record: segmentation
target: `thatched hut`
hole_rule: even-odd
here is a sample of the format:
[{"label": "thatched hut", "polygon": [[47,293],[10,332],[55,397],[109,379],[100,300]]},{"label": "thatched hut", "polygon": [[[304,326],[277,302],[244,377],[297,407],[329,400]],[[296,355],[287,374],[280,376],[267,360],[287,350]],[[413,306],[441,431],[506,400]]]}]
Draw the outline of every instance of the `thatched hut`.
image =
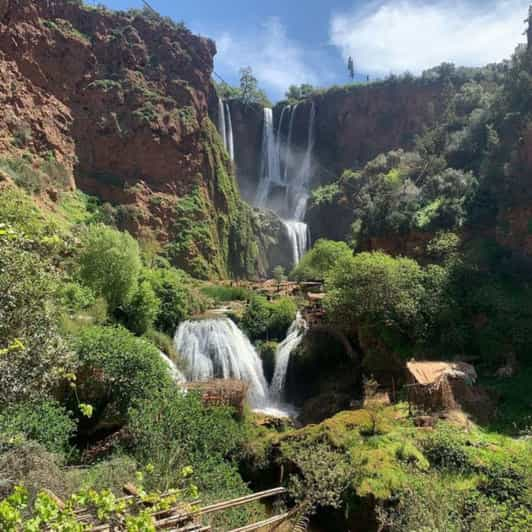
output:
[{"label": "thatched hut", "polygon": [[407,380],[408,400],[411,410],[421,411],[425,413],[459,409],[466,407],[478,401],[479,397],[478,391],[474,386],[477,379],[476,369],[472,365],[462,362],[446,362],[412,361],[407,363]]}]

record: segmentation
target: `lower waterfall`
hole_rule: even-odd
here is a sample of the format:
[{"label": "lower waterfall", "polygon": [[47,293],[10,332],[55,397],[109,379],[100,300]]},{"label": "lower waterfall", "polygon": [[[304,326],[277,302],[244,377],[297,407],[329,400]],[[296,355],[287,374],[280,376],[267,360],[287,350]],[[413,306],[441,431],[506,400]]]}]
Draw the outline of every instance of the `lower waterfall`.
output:
[{"label": "lower waterfall", "polygon": [[167,367],[169,371],[171,377],[174,382],[178,385],[182,385],[186,382],[186,378],[184,374],[180,371],[174,362],[163,352],[159,350],[159,355]]},{"label": "lower waterfall", "polygon": [[249,384],[248,397],[251,408],[261,408],[267,406],[269,397],[268,386],[263,371],[262,362],[250,341],[238,327],[229,318],[219,318],[194,321],[186,321],[179,325],[175,338],[175,344],[178,351],[188,363],[187,380],[199,381],[217,378],[243,380]]},{"label": "lower waterfall", "polygon": [[295,321],[291,324],[286,337],[277,347],[275,357],[275,368],[274,373],[270,387],[270,398],[273,403],[277,405],[282,405],[287,373],[290,357],[293,352],[300,344],[307,329],[307,324],[298,311]]},{"label": "lower waterfall", "polygon": [[[178,351],[188,364],[187,380],[192,381],[208,380],[215,378],[244,380],[249,386],[247,397],[251,407],[256,411],[276,417],[285,417],[298,415],[294,407],[283,402],[284,387],[290,356],[300,343],[306,330],[306,323],[298,312],[295,320],[290,327],[286,337],[279,345],[276,351],[274,376],[269,388],[263,370],[262,362],[251,342],[232,320],[225,318],[208,319],[193,321],[186,321],[180,324],[175,336],[175,344]],[[180,373],[170,360],[164,356],[165,361]]]}]

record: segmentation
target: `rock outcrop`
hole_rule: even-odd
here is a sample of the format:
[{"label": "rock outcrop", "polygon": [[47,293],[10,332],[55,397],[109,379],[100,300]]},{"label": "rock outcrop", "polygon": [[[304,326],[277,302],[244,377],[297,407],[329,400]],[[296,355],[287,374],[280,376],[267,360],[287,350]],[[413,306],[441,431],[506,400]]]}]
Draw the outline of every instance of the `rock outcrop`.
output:
[{"label": "rock outcrop", "polygon": [[258,268],[250,215],[246,219],[230,163],[208,114],[208,104],[213,92],[211,76],[216,48],[212,41],[194,35],[183,26],[148,11],[113,12],[67,0],[0,0],[0,151],[3,157],[40,159],[52,157],[65,167],[74,185],[118,207],[120,224],[138,235],[170,245],[171,256],[176,264],[200,276],[243,275]]}]

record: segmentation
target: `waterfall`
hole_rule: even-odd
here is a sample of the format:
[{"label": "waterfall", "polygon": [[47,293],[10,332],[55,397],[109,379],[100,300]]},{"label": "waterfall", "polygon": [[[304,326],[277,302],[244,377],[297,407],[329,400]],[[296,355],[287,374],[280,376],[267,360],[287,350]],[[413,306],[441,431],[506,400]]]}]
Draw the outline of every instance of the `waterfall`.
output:
[{"label": "waterfall", "polygon": [[223,141],[225,149],[227,149],[227,133],[225,115],[225,108],[223,100],[220,98],[218,98],[218,129]]},{"label": "waterfall", "polygon": [[312,158],[315,141],[315,121],[316,111],[314,102],[312,102],[309,118],[309,123],[307,137],[307,146],[304,158],[300,169],[292,186],[291,196],[292,196],[294,219],[301,222],[305,218],[307,204],[309,196],[309,181],[312,169]]},{"label": "waterfall", "polygon": [[[304,221],[309,194],[309,187],[312,168],[313,149],[315,142],[315,126],[316,108],[314,102],[311,102],[307,138],[307,146],[301,166],[296,172],[296,160],[292,144],[295,117],[299,105],[283,107],[276,133],[274,129],[273,112],[270,108],[264,108],[264,121],[262,147],[262,155],[260,181],[255,200],[255,207],[264,208],[267,204],[273,185],[285,187],[285,196],[284,205],[278,205],[274,208],[279,216],[284,217],[283,222],[292,246],[294,265],[296,265],[309,247],[309,233],[308,228]],[[290,112],[287,142],[283,149],[281,134],[284,117]]]},{"label": "waterfall", "polygon": [[282,404],[287,372],[290,358],[293,351],[298,347],[302,340],[307,328],[307,324],[298,311],[295,321],[290,326],[286,338],[278,345],[275,356],[275,369],[270,388],[270,395],[272,402],[278,405]]},{"label": "waterfall", "polygon": [[297,109],[299,104],[296,104],[292,110],[291,108],[291,113],[290,117],[289,128],[285,158],[285,165],[283,179],[286,183],[288,179],[288,174],[291,168],[291,165],[293,161],[292,152],[292,145],[293,127]]},{"label": "waterfall", "polygon": [[186,376],[191,380],[206,380],[214,378],[237,379],[247,382],[249,386],[248,399],[252,408],[258,408],[266,406],[268,401],[268,386],[263,372],[262,363],[251,342],[231,320],[226,318],[192,321],[186,321],[180,324],[175,336],[175,344],[178,351],[187,360],[189,368]]},{"label": "waterfall", "polygon": [[234,145],[234,140],[232,122],[231,112],[230,107],[228,103],[226,103],[225,108],[227,116],[226,120],[227,126],[227,133],[226,135],[227,139],[227,143],[226,147],[229,153],[231,161],[234,161],[235,156]]},{"label": "waterfall", "polygon": [[292,245],[293,255],[293,262],[297,265],[309,247],[309,233],[307,224],[298,221],[290,220],[282,220],[287,232]]},{"label": "waterfall", "polygon": [[273,118],[273,112],[271,108],[264,108],[264,119],[262,149],[261,174],[260,183],[258,189],[255,203],[257,207],[263,208],[266,204],[273,183],[280,183],[280,160],[274,131]]},{"label": "waterfall", "polygon": [[182,372],[178,369],[176,365],[166,354],[159,350],[159,354],[161,358],[166,365],[169,371],[170,375],[172,379],[177,385],[181,385],[186,382],[186,378]]},{"label": "waterfall", "polygon": [[228,152],[231,160],[234,161],[234,140],[232,122],[231,112],[229,104],[218,97],[218,129],[223,141],[224,146]]},{"label": "waterfall", "polygon": [[[276,140],[277,156],[279,160],[279,175],[282,182],[285,182],[286,163],[286,146],[282,142],[282,128],[286,111],[291,111],[291,106],[284,106],[281,113],[277,130]],[[285,164],[284,172],[282,169],[282,165]]]}]

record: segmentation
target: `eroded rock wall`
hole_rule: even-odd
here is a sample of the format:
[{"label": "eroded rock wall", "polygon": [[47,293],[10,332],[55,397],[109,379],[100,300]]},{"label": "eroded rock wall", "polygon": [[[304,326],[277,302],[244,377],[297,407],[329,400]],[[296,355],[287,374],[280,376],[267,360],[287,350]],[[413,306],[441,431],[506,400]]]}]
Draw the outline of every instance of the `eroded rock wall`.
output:
[{"label": "eroded rock wall", "polygon": [[250,229],[251,217],[245,216],[230,162],[209,119],[208,108],[214,92],[211,79],[215,46],[212,41],[194,35],[184,27],[145,11],[113,12],[66,0],[0,0],[0,151],[3,157],[33,157],[37,165],[39,158],[52,157],[64,165],[74,185],[119,207],[119,224],[138,235],[155,238],[164,245],[173,244],[173,258],[176,264],[202,276],[245,275],[247,271],[257,272],[260,262]]}]

